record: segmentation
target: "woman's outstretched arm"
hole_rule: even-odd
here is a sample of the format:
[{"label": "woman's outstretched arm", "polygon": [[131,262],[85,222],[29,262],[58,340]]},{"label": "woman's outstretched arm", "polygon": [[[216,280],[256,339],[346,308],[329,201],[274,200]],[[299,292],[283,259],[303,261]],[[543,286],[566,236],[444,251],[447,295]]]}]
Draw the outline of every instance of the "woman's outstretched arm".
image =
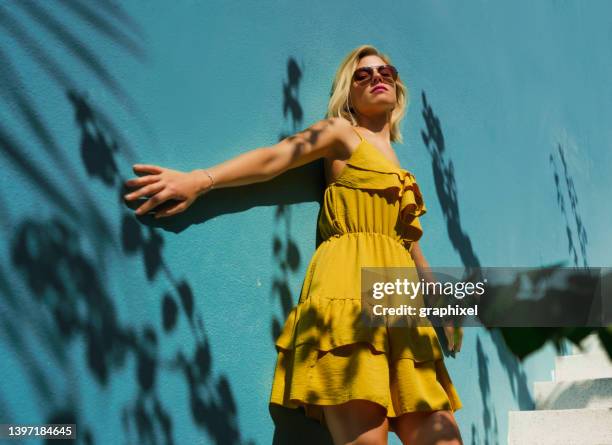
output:
[{"label": "woman's outstretched arm", "polygon": [[126,181],[126,186],[138,189],[126,195],[124,199],[133,200],[146,196],[151,197],[136,209],[136,214],[141,215],[150,212],[156,207],[170,199],[180,201],[171,207],[155,211],[155,218],[170,216],[184,211],[199,197],[213,188],[232,187],[267,181],[290,169],[298,167],[323,157],[329,156],[333,151],[343,147],[341,141],[350,123],[342,118],[322,119],[304,130],[286,138],[274,145],[256,148],[216,165],[203,169],[196,169],[189,172],[183,172],[154,165],[137,164],[133,166],[134,173],[143,175]]}]

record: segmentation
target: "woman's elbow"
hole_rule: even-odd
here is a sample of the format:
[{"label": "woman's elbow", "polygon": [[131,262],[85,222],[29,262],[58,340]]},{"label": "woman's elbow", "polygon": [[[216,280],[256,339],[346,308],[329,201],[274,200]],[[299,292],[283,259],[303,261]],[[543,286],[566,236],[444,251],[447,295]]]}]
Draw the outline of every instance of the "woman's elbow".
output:
[{"label": "woman's elbow", "polygon": [[282,158],[278,150],[273,147],[265,147],[260,149],[262,153],[261,158],[260,169],[261,175],[268,179],[271,179],[283,173],[286,169],[285,163]]}]

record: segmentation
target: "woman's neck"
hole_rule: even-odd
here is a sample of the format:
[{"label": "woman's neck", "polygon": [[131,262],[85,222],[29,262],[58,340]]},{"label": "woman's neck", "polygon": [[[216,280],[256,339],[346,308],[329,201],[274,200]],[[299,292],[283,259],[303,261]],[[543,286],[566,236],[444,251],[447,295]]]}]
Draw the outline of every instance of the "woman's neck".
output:
[{"label": "woman's neck", "polygon": [[390,124],[389,120],[386,115],[378,116],[358,116],[357,122],[359,127],[363,127],[382,139],[390,141]]}]

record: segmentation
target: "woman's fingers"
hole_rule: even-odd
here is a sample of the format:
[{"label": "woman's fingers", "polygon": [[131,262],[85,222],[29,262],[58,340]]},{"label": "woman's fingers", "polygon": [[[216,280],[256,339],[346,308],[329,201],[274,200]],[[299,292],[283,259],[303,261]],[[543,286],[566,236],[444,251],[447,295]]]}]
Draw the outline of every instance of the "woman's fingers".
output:
[{"label": "woman's fingers", "polygon": [[444,328],[446,335],[448,343],[448,347],[449,351],[459,352],[461,348],[463,336],[463,328],[459,326],[446,325]]},{"label": "woman's fingers", "polygon": [[169,208],[156,212],[155,217],[155,218],[159,218],[171,216],[176,214],[182,212],[187,209],[188,205],[187,201],[183,201]]},{"label": "woman's fingers", "polygon": [[130,187],[142,186],[145,185],[156,182],[160,180],[160,176],[156,175],[146,175],[141,177],[129,179],[124,182],[125,186]]},{"label": "woman's fingers", "polygon": [[454,349],[455,344],[454,339],[454,328],[450,327],[448,327],[447,330],[447,337],[449,350],[453,351]]},{"label": "woman's fingers", "polygon": [[[124,196],[125,199],[131,201],[143,197],[150,197],[145,201],[135,210],[135,215],[142,215],[153,212],[156,218],[170,216],[185,210],[198,196],[198,185],[192,174],[153,165],[135,164],[133,167],[135,172],[144,174],[143,176],[125,181],[125,185],[129,187],[140,187]],[[177,203],[169,202],[162,206],[167,200],[176,200]]]},{"label": "woman's fingers", "polygon": [[459,352],[461,348],[463,336],[463,330],[460,326],[458,329],[457,327],[456,339],[457,337],[456,348],[456,352]]},{"label": "woman's fingers", "polygon": [[141,188],[124,196],[128,200],[132,200],[140,198],[148,195],[152,195],[160,191],[164,188],[164,184],[158,182],[149,185]]},{"label": "woman's fingers", "polygon": [[133,171],[136,173],[141,173],[158,174],[162,172],[163,168],[155,165],[141,164],[134,164],[133,167]]},{"label": "woman's fingers", "polygon": [[444,327],[444,331],[447,339],[448,347],[449,351],[453,351],[455,348],[455,328],[451,325],[445,325]]},{"label": "woman's fingers", "polygon": [[150,198],[138,208],[135,212],[138,215],[142,215],[147,213],[159,205],[170,199],[174,196],[170,193],[164,190],[154,195]]}]

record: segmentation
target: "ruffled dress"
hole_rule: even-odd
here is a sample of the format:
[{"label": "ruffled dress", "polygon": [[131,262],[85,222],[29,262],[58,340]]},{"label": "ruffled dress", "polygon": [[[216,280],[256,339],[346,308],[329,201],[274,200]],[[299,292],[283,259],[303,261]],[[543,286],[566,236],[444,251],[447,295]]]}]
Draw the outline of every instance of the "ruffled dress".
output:
[{"label": "ruffled dress", "polygon": [[462,404],[445,366],[440,344],[433,326],[369,326],[360,318],[361,302],[361,267],[416,267],[410,253],[411,245],[424,234],[418,218],[427,211],[414,175],[391,162],[356,130],[362,140],[348,160],[339,178],[326,188],[318,225],[322,241],[316,249],[308,266],[298,302],[292,309],[276,342],[277,358],[269,403],[292,408],[303,407],[306,415],[326,425],[321,406],[340,404],[353,399],[365,399],[379,404],[387,410],[387,417],[397,417],[407,412],[461,409]]}]

